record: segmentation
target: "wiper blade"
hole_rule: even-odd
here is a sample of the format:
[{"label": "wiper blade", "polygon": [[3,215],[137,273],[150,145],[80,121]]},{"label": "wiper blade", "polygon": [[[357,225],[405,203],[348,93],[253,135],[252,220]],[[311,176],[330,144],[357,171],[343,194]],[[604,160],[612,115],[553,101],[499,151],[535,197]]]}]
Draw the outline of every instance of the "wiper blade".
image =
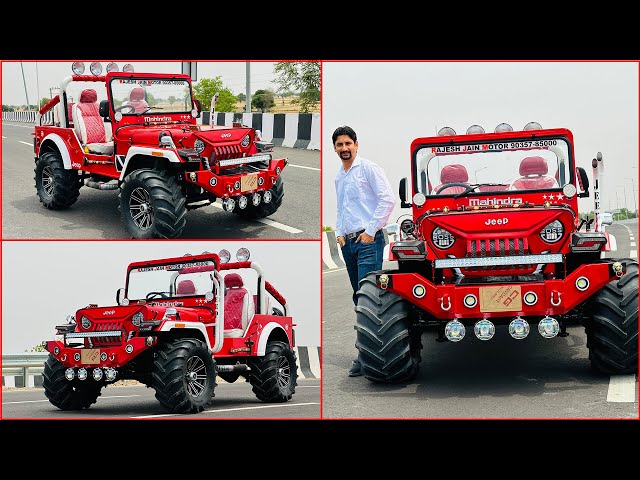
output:
[{"label": "wiper blade", "polygon": [[[454,198],[459,198],[467,195],[472,192],[477,188],[481,186],[508,186],[508,184],[494,183],[483,183],[481,184],[473,184],[469,185],[469,187],[473,187],[472,189],[468,189],[458,194],[454,195],[453,199]],[[498,191],[502,191],[500,190],[495,190]]]}]

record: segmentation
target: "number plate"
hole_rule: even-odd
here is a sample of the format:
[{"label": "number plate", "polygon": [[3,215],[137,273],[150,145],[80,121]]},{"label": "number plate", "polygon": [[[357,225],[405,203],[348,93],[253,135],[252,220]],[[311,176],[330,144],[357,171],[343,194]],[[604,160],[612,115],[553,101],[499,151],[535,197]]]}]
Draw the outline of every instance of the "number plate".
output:
[{"label": "number plate", "polygon": [[256,173],[251,175],[247,175],[241,178],[241,192],[244,192],[254,190],[258,188],[258,176]]},{"label": "number plate", "polygon": [[81,364],[100,364],[100,349],[82,349],[81,352]]},{"label": "number plate", "polygon": [[488,287],[480,287],[480,312],[518,311],[522,309],[521,288],[519,285],[504,285],[506,286]]}]

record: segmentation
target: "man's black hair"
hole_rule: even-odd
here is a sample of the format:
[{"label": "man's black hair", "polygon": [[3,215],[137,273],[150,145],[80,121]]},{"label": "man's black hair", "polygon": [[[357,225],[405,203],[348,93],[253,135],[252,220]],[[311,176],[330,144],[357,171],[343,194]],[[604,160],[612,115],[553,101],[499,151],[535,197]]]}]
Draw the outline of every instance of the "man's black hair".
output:
[{"label": "man's black hair", "polygon": [[333,134],[332,137],[333,144],[335,145],[337,137],[341,135],[345,135],[349,136],[354,143],[357,142],[357,136],[355,132],[351,127],[347,126],[341,126],[336,129]]}]

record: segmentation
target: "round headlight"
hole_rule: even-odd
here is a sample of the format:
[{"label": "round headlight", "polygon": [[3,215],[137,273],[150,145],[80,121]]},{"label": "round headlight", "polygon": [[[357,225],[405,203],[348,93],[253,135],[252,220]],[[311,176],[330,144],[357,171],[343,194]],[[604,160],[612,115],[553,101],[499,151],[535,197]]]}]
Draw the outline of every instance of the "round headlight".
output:
[{"label": "round headlight", "polygon": [[107,65],[106,70],[108,73],[113,71],[117,72],[119,71],[119,67],[118,66],[115,62],[111,62]]},{"label": "round headlight", "polygon": [[424,194],[420,192],[419,192],[415,194],[414,195],[412,200],[415,205],[419,207],[422,207],[426,201],[426,198]]},{"label": "round headlight", "polygon": [[465,328],[463,324],[457,320],[453,320],[448,322],[445,327],[445,336],[449,341],[456,342],[460,341],[464,338],[465,334]]},{"label": "round headlight", "polygon": [[513,129],[510,124],[504,123],[499,123],[501,124],[497,125],[494,131],[496,133],[509,132],[513,131]]},{"label": "round headlight", "polygon": [[425,296],[426,292],[426,290],[424,286],[420,284],[416,284],[413,288],[413,295],[417,298],[421,298]]},{"label": "round headlight", "polygon": [[250,137],[248,134],[242,139],[241,144],[242,147],[246,147],[249,145],[250,141]]},{"label": "round headlight", "polygon": [[211,302],[213,300],[214,296],[213,292],[209,291],[210,292],[206,292],[205,296],[205,300],[208,302]]},{"label": "round headlight", "polygon": [[248,201],[247,197],[243,195],[241,195],[238,199],[238,205],[240,209],[244,209],[247,207]]},{"label": "round headlight", "polygon": [[554,220],[554,221],[545,226],[540,233],[542,240],[548,243],[555,243],[559,241],[562,237],[564,233],[564,228],[562,223],[558,220]]},{"label": "round headlight", "polygon": [[102,379],[103,375],[103,371],[99,368],[94,368],[92,374],[93,378],[95,381],[99,381]]},{"label": "round headlight", "polygon": [[133,73],[134,71],[134,67],[130,64],[125,64],[123,67],[123,72],[129,73]]},{"label": "round headlight", "polygon": [[100,75],[102,72],[102,67],[101,63],[97,62],[93,62],[92,64],[91,62],[90,69],[91,73],[96,76]]},{"label": "round headlight", "polygon": [[523,130],[527,131],[528,130],[538,130],[542,129],[541,125],[537,122],[529,122],[524,126]]},{"label": "round headlight", "polygon": [[83,62],[73,62],[72,67],[72,72],[76,75],[81,75],[83,74],[85,70],[85,66]]},{"label": "round headlight", "polygon": [[268,190],[264,192],[263,197],[263,202],[266,204],[270,203],[271,199],[272,199],[272,195],[270,190]]},{"label": "round headlight", "polygon": [[228,263],[230,260],[230,253],[228,250],[224,249],[222,249],[218,254],[218,255],[220,259],[220,263]]},{"label": "round headlight", "polygon": [[65,371],[65,378],[69,381],[73,380],[73,379],[75,375],[73,368],[67,368]]},{"label": "round headlight", "polygon": [[451,247],[455,242],[455,237],[449,232],[437,226],[432,233],[432,240],[435,246],[441,249],[447,249]]},{"label": "round headlight", "polygon": [[563,193],[565,197],[569,199],[576,195],[577,191],[575,185],[571,184],[566,184],[563,188]]},{"label": "round headlight", "polygon": [[139,327],[142,321],[143,322],[144,321],[144,317],[142,313],[143,312],[137,312],[132,318],[132,324],[137,327]]},{"label": "round headlight", "polygon": [[122,299],[121,304],[121,305],[125,306],[129,305],[129,299],[125,297],[125,298]]},{"label": "round headlight", "polygon": [[440,136],[452,136],[456,135],[456,133],[454,129],[450,127],[443,127],[438,131],[437,135]]},{"label": "round headlight", "polygon": [[198,154],[200,154],[204,151],[205,147],[205,143],[200,139],[196,139],[194,143],[194,148]]},{"label": "round headlight", "polygon": [[197,118],[198,116],[198,111],[196,109],[192,109],[191,114],[191,115],[193,118]]},{"label": "round headlight", "polygon": [[485,133],[484,128],[478,125],[473,125],[469,127],[466,132],[467,135],[476,134],[480,134]]},{"label": "round headlight", "polygon": [[237,251],[236,256],[236,257],[239,262],[243,262],[248,261],[250,257],[250,253],[248,249],[244,247],[242,247]]},{"label": "round headlight", "polygon": [[81,324],[83,329],[85,329],[85,330],[90,328],[92,323],[91,322],[87,317],[83,316],[81,319]]},{"label": "round headlight", "polygon": [[77,374],[77,378],[82,381],[86,380],[87,376],[87,370],[83,367],[82,367],[78,369]]}]

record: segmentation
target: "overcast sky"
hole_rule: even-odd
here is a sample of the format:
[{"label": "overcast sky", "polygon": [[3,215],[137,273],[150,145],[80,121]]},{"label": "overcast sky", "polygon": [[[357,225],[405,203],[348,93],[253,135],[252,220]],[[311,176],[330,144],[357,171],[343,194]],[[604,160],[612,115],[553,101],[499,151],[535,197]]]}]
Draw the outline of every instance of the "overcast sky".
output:
[{"label": "overcast sky", "polygon": [[116,290],[124,286],[128,263],[156,258],[179,257],[186,253],[195,254],[205,251],[219,252],[223,247],[230,251],[233,260],[239,247],[247,247],[251,252],[251,260],[261,264],[266,278],[286,299],[294,320],[297,346],[320,346],[320,241],[236,241],[218,242],[170,241],[137,241],[3,241],[2,249],[2,354],[19,354],[46,340],[55,339],[55,325],[65,324],[67,316],[92,303],[102,306],[114,305]]},{"label": "overcast sky", "polygon": [[[41,62],[29,61],[22,62],[29,100],[30,104],[35,104],[37,98],[49,97],[49,87],[58,87],[63,79],[72,74],[71,67],[73,61],[54,61],[50,60]],[[237,95],[246,92],[246,61],[228,61],[226,62],[197,62],[197,79],[221,77],[224,85]],[[21,67],[21,62],[9,61],[2,63],[2,104],[15,105],[21,105],[26,104],[25,91]],[[250,88],[252,93],[260,89],[268,89],[276,91],[278,87],[273,81],[276,77],[273,72],[274,62],[250,62]],[[165,73],[181,73],[182,67],[181,62],[142,62],[115,60],[121,71],[123,66],[128,63],[132,64],[136,72]],[[89,75],[89,66],[93,60],[82,60],[85,64],[85,73]],[[113,60],[96,60],[101,62],[104,72],[108,63]]]},{"label": "overcast sky", "polygon": [[[434,135],[440,127],[449,126],[463,134],[471,124],[479,124],[489,133],[500,123],[507,122],[517,131],[530,121],[537,121],[544,128],[567,128],[574,134],[576,165],[584,167],[592,180],[591,160],[600,151],[604,157],[606,174],[602,206],[606,209],[616,208],[616,189],[620,208],[626,206],[633,211],[634,195],[638,202],[638,62],[323,62],[323,139],[323,225],[336,227],[336,199],[334,179],[341,162],[333,149],[331,136],[336,127],[348,124],[357,132],[359,143],[359,154],[383,166],[397,198],[399,181],[403,177],[411,178],[410,163],[410,144],[416,138]],[[389,222],[395,222],[400,215],[412,213],[410,209],[400,209],[399,197]],[[579,200],[581,212],[593,210],[593,192],[591,188],[591,197]]]}]

